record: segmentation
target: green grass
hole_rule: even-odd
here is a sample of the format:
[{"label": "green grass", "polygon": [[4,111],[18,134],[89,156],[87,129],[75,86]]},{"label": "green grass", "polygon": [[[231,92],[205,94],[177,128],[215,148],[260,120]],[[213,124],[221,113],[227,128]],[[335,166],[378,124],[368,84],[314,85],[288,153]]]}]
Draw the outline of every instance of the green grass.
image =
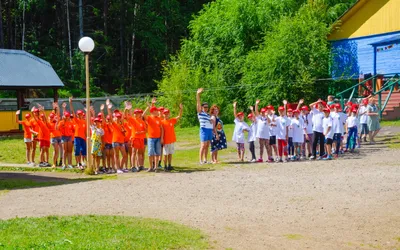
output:
[{"label": "green grass", "polygon": [[305,237],[299,234],[286,234],[288,235],[284,235],[287,239],[292,240],[299,240]]},{"label": "green grass", "polygon": [[60,217],[52,216],[40,218],[19,218],[2,221],[0,219],[0,248],[9,249],[209,249],[208,241],[200,231],[170,222],[152,219],[146,219],[131,217],[109,216],[98,216],[90,215],[88,216],[82,216]]},{"label": "green grass", "polygon": [[[0,162],[13,163],[17,163],[21,164],[26,163],[25,154],[25,144],[23,141],[22,137],[18,138],[13,137],[15,138],[6,138],[0,139]],[[39,146],[36,151],[36,159],[39,159]]]},{"label": "green grass", "polygon": [[400,125],[400,120],[397,120],[393,121],[381,121],[380,125],[383,126],[392,126],[399,127]]},{"label": "green grass", "polygon": [[382,139],[381,141],[383,141],[389,148],[394,149],[400,149],[400,134],[397,134],[393,136],[389,136]]}]

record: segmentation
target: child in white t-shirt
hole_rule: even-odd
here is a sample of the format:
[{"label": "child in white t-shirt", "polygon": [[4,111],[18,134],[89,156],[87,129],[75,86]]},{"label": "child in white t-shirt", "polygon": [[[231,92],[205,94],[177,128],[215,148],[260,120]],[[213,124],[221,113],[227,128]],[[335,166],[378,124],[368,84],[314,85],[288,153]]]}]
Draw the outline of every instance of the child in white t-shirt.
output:
[{"label": "child in white t-shirt", "polygon": [[360,145],[362,141],[367,142],[367,137],[369,133],[368,125],[367,124],[368,116],[367,111],[368,113],[368,99],[363,99],[362,104],[359,109],[358,112],[360,124],[360,134],[361,138],[360,143]]},{"label": "child in white t-shirt", "polygon": [[323,111],[325,116],[323,119],[323,129],[326,142],[326,150],[327,154],[325,158],[322,159],[324,160],[332,160],[332,152],[333,134],[333,128],[332,130],[333,124],[332,118],[330,115],[330,110],[329,108],[325,108]]},{"label": "child in white t-shirt", "polygon": [[276,117],[274,108],[272,105],[268,105],[267,107],[268,117],[270,121],[269,132],[269,144],[271,153],[269,156],[268,162],[274,162],[272,151],[274,151],[274,153],[276,157],[275,161],[279,160],[278,156],[277,139],[276,134],[277,136],[277,125],[275,121]]},{"label": "child in white t-shirt", "polygon": [[300,116],[300,111],[298,110],[294,110],[293,113],[294,117],[291,121],[290,129],[291,128],[293,138],[294,150],[294,155],[292,156],[292,160],[300,160],[300,156],[302,152],[301,152],[305,137],[308,138],[307,132],[306,130],[306,126],[303,119]]},{"label": "child in white t-shirt", "polygon": [[237,113],[236,111],[236,107],[237,103],[235,101],[233,104],[234,109],[235,121],[234,119],[235,125],[233,136],[231,139],[237,143],[237,151],[239,159],[239,160],[243,162],[244,160],[245,147],[244,145],[245,141],[245,137],[244,132],[248,132],[250,129],[247,123],[244,122],[244,113],[242,112]]},{"label": "child in white t-shirt", "polygon": [[251,162],[255,162],[257,161],[255,151],[255,145],[257,130],[257,120],[254,113],[253,114],[253,110],[254,110],[252,106],[250,106],[250,110],[252,111],[247,117],[251,122],[250,127],[249,125],[248,139],[249,145],[249,149],[251,153],[252,157],[250,161]]},{"label": "child in white t-shirt", "polygon": [[294,120],[293,111],[292,109],[287,109],[287,116],[289,125],[288,134],[288,142],[287,140],[288,146],[287,145],[288,151],[288,156],[290,160],[294,155],[294,150],[293,135],[293,131],[290,125],[291,125],[291,122],[293,118]]},{"label": "child in white t-shirt", "polygon": [[315,160],[316,158],[317,151],[316,151],[318,143],[320,146],[319,155],[318,159],[320,160],[325,153],[325,149],[324,145],[325,143],[325,139],[323,127],[323,119],[325,116],[323,111],[325,104],[320,100],[309,105],[312,109],[312,112],[311,110],[313,116],[312,120],[313,126],[313,138],[312,151],[312,155],[309,160]]},{"label": "child in white t-shirt", "polygon": [[[276,135],[278,144],[279,162],[287,162],[288,158],[287,146],[288,138],[288,133],[290,122],[286,115],[286,108],[285,108],[287,103],[288,102],[284,101],[285,107],[283,106],[279,107],[278,110],[280,116],[275,119],[277,128],[277,133]],[[284,159],[281,157],[285,156],[285,158]]]},{"label": "child in white t-shirt", "polygon": [[258,138],[260,146],[260,156],[257,162],[263,162],[263,158],[264,148],[267,152],[268,158],[269,159],[271,155],[270,138],[270,131],[271,127],[270,126],[271,121],[269,117],[267,115],[267,109],[265,108],[261,108],[260,114],[258,106],[260,102],[260,100],[256,100],[255,107],[255,113],[256,117],[255,117],[257,125],[256,136],[256,138]]}]

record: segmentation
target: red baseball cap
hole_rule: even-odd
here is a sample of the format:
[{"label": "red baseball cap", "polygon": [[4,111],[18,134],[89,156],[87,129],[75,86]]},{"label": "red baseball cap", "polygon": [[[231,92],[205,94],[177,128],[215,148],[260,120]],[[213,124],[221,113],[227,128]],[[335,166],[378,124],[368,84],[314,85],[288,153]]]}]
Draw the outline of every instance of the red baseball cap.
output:
[{"label": "red baseball cap", "polygon": [[50,113],[49,116],[50,118],[54,118],[55,114],[54,116],[54,113]]},{"label": "red baseball cap", "polygon": [[121,112],[117,109],[116,109],[112,112],[115,113],[119,113]]},{"label": "red baseball cap", "polygon": [[82,115],[83,113],[83,111],[81,110],[77,110],[76,114],[78,115]]},{"label": "red baseball cap", "polygon": [[309,110],[308,106],[304,106],[300,109],[304,111],[305,109],[305,111],[309,111]]},{"label": "red baseball cap", "polygon": [[337,103],[336,106],[337,109],[341,109],[341,104]]},{"label": "red baseball cap", "polygon": [[237,117],[242,116],[244,116],[244,113],[242,112],[238,112],[240,113],[237,113],[236,117],[237,115]]},{"label": "red baseball cap", "polygon": [[267,112],[267,109],[265,108],[261,108],[261,113],[263,113]]},{"label": "red baseball cap", "polygon": [[287,112],[293,113],[293,109],[288,109]]},{"label": "red baseball cap", "polygon": [[352,111],[353,113],[357,113],[357,109],[355,108],[353,108]]},{"label": "red baseball cap", "polygon": [[274,106],[270,105],[268,105],[267,108],[269,110],[274,110]]},{"label": "red baseball cap", "polygon": [[299,114],[300,112],[300,111],[296,109],[296,110],[293,111],[294,114]]},{"label": "red baseball cap", "polygon": [[110,114],[109,116],[108,114],[106,117],[106,120],[110,120],[111,118]]},{"label": "red baseball cap", "polygon": [[40,114],[41,119],[42,117],[46,117],[45,116],[44,114]]},{"label": "red baseball cap", "polygon": [[163,114],[169,114],[170,112],[170,110],[168,109],[163,109],[162,113],[163,111]]},{"label": "red baseball cap", "polygon": [[331,104],[333,105],[330,105],[330,109],[335,109],[337,106],[335,104]]},{"label": "red baseball cap", "polygon": [[250,115],[249,113],[247,117],[250,118],[248,119],[253,118],[253,114],[251,112]]},{"label": "red baseball cap", "polygon": [[67,117],[71,117],[71,114],[70,113],[66,111],[65,113],[64,111],[64,116]]},{"label": "red baseball cap", "polygon": [[150,109],[150,113],[157,111],[158,111],[158,108],[154,106],[153,105]]},{"label": "red baseball cap", "polygon": [[324,108],[323,111],[326,112],[330,113],[330,109],[328,108]]},{"label": "red baseball cap", "polygon": [[97,118],[94,119],[94,122],[102,122],[102,119],[101,119],[97,117]]},{"label": "red baseball cap", "polygon": [[99,118],[104,116],[103,115],[101,112],[97,114],[97,118],[98,116]]},{"label": "red baseball cap", "polygon": [[354,104],[350,101],[346,103],[347,104],[345,105],[350,107]]},{"label": "red baseball cap", "polygon": [[162,112],[165,108],[161,106],[162,107],[157,108],[159,109],[157,110]]},{"label": "red baseball cap", "polygon": [[362,103],[365,105],[368,105],[369,102],[368,99],[363,99]]},{"label": "red baseball cap", "polygon": [[39,109],[35,107],[33,110],[33,112],[39,112]]},{"label": "red baseball cap", "polygon": [[31,116],[28,112],[25,116],[25,118],[30,118]]},{"label": "red baseball cap", "polygon": [[119,111],[118,113],[115,113],[115,117],[120,118],[122,117],[122,115]]},{"label": "red baseball cap", "polygon": [[282,106],[281,105],[278,109],[278,111],[284,111],[286,109]]}]

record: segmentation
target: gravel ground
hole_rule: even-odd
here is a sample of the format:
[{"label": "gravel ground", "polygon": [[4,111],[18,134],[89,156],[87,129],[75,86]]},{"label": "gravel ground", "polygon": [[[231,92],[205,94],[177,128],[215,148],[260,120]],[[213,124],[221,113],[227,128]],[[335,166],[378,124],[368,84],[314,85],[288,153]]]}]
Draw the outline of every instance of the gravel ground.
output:
[{"label": "gravel ground", "polygon": [[[48,187],[14,190],[0,197],[0,220],[16,217],[56,215],[97,214],[139,216],[157,218],[174,221],[203,230],[209,236],[213,246],[217,249],[231,248],[238,249],[400,249],[400,165],[398,160],[399,150],[390,150],[380,145],[364,146],[358,154],[346,155],[343,159],[327,162],[309,162],[278,164],[250,164],[232,167],[217,171],[185,173],[164,173],[143,175],[139,178],[133,174],[114,180],[93,181]],[[383,134],[389,135],[390,131],[385,130]]]}]

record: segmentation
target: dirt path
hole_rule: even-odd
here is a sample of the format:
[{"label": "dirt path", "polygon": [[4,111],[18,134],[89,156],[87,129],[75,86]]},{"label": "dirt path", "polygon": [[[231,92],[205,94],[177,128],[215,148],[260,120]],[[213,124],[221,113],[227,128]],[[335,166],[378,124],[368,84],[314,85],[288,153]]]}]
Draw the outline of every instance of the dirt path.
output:
[{"label": "dirt path", "polygon": [[341,160],[326,162],[309,162],[265,165],[267,164],[246,165],[218,171],[166,174],[162,173],[143,178],[128,178],[113,180],[94,181],[49,187],[14,190],[0,197],[0,219],[29,216],[88,214],[104,214],[152,217],[174,221],[203,230],[218,249],[230,248],[239,249],[400,249],[400,168],[399,159],[400,151],[385,149],[382,145],[364,146],[359,153]]}]

